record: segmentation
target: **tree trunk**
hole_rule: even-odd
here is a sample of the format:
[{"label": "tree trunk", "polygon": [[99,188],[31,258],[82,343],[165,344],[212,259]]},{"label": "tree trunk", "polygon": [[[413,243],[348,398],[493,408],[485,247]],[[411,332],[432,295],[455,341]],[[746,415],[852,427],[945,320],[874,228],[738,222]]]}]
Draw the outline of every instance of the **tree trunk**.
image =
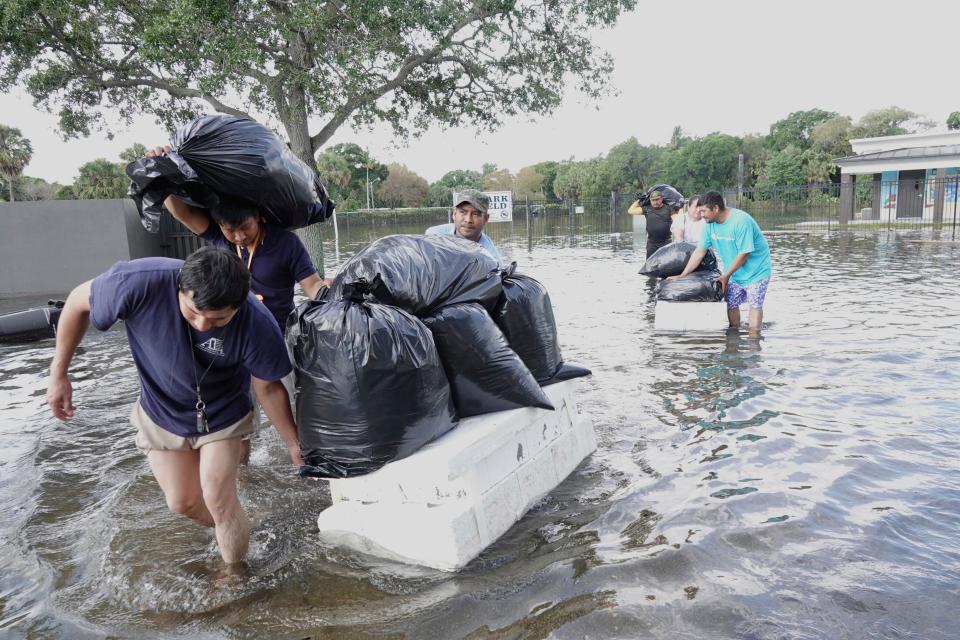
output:
[{"label": "tree trunk", "polygon": [[8,179],[10,196],[10,201],[12,204],[15,200],[14,195],[14,181],[12,178]]}]

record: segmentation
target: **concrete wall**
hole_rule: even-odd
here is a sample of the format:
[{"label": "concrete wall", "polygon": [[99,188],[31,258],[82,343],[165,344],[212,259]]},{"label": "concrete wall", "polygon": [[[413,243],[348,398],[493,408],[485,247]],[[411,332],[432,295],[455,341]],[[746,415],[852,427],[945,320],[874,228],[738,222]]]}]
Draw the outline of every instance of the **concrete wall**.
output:
[{"label": "concrete wall", "polygon": [[31,294],[64,294],[81,282],[98,274],[117,261],[153,255],[163,255],[160,236],[148,233],[141,225],[134,203],[127,199],[111,200],[41,201],[0,204],[0,296]]}]

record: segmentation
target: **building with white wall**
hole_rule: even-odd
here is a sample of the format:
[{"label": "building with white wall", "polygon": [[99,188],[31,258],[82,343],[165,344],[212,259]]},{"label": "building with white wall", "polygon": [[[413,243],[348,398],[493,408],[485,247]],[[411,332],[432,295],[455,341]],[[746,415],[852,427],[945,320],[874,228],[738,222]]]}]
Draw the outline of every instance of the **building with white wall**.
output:
[{"label": "building with white wall", "polygon": [[[960,131],[947,131],[868,138],[851,140],[854,155],[836,159],[835,163],[841,170],[841,193],[852,193],[854,176],[872,176],[874,191],[870,214],[872,218],[889,221],[904,220],[928,220],[932,222],[949,222],[960,221],[960,187]],[[841,201],[841,220],[852,213],[853,197]]]}]

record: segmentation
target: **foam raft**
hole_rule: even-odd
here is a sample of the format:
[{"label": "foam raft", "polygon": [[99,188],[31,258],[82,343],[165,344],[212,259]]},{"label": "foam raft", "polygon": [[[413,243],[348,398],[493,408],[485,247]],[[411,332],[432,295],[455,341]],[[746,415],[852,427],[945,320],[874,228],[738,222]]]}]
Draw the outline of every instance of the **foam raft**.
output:
[{"label": "foam raft", "polygon": [[6,343],[17,342],[27,342],[55,337],[57,325],[61,310],[64,305],[63,301],[49,300],[46,307],[36,307],[23,310],[0,314],[0,342]]},{"label": "foam raft", "polygon": [[405,459],[390,463],[370,474],[354,478],[329,480],[333,504],[317,517],[321,540],[327,543],[394,560],[453,572],[465,566],[504,533],[534,505],[565,479],[597,446],[590,417],[578,412],[575,396],[577,380],[567,380],[543,388],[557,410],[524,408],[462,419],[456,428]]},{"label": "foam raft", "polygon": [[728,321],[725,302],[683,302],[658,300],[655,309],[654,329],[665,331],[723,331],[728,325]]}]

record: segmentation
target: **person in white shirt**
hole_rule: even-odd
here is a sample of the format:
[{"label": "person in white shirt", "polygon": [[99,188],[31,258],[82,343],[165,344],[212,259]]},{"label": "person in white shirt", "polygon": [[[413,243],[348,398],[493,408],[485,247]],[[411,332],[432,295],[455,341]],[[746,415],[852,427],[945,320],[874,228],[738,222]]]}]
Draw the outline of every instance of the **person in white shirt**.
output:
[{"label": "person in white shirt", "polygon": [[699,195],[693,195],[687,200],[685,208],[676,214],[671,225],[671,231],[673,242],[685,242],[695,244],[699,243],[705,226],[705,221],[703,220],[698,207]]}]

